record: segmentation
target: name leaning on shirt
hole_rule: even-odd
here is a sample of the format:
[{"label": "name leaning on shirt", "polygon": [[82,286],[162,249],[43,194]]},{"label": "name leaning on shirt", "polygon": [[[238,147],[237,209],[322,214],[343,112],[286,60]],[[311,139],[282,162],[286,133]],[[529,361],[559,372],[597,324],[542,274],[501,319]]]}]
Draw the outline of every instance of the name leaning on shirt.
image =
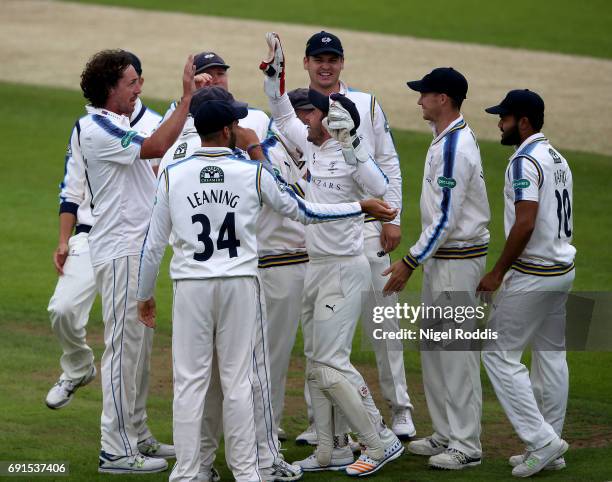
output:
[{"label": "name leaning on shirt", "polygon": [[194,209],[207,203],[225,204],[232,208],[236,208],[240,196],[231,192],[221,189],[211,189],[209,190],[203,190],[200,192],[195,192],[187,197],[187,200],[191,206]]}]

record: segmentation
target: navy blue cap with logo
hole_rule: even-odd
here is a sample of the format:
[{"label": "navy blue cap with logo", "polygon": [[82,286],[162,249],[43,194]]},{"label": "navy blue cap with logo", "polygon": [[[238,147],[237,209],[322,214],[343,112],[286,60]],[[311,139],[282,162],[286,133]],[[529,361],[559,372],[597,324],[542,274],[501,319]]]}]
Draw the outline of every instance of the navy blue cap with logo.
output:
[{"label": "navy blue cap with logo", "polygon": [[199,74],[203,72],[207,69],[213,67],[221,67],[226,70],[230,68],[220,56],[213,52],[202,52],[194,56],[194,64],[196,67],[195,75]]},{"label": "navy blue cap with logo", "polygon": [[236,101],[231,93],[219,86],[206,86],[197,90],[193,95],[190,103],[189,112],[194,118],[200,106],[205,102],[212,100],[219,100],[228,102],[237,108],[248,108],[248,104],[243,102]]},{"label": "navy blue cap with logo", "polygon": [[315,109],[311,102],[309,98],[309,89],[305,88],[297,88],[288,92],[288,96],[294,110],[310,110]]},{"label": "navy blue cap with logo", "polygon": [[468,83],[465,77],[458,71],[451,67],[441,67],[433,70],[427,74],[420,80],[411,81],[407,82],[408,87],[420,93],[441,93],[445,94],[459,102],[463,101],[466,97],[468,89]]},{"label": "navy blue cap with logo", "polygon": [[512,114],[519,116],[543,116],[545,107],[543,99],[535,92],[525,89],[518,89],[509,91],[503,100],[497,105],[484,109],[488,113],[502,116]]},{"label": "navy blue cap with logo", "polygon": [[247,107],[237,107],[226,101],[220,100],[210,100],[202,103],[196,113],[194,120],[194,124],[199,135],[201,136],[220,131],[225,127],[230,125],[235,121],[247,116],[248,112]]},{"label": "navy blue cap with logo", "polygon": [[344,56],[342,44],[338,37],[328,32],[322,31],[311,36],[306,45],[305,54],[307,56],[314,56],[326,53],[334,54],[342,57]]}]

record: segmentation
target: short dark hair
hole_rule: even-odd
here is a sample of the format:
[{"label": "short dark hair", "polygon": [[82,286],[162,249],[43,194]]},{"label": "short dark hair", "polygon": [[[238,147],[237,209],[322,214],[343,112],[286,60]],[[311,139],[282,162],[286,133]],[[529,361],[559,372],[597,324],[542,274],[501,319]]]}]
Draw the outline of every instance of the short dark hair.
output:
[{"label": "short dark hair", "polygon": [[542,129],[544,121],[544,113],[536,113],[533,112],[528,114],[524,113],[514,114],[517,123],[522,117],[526,117],[529,121],[531,126],[535,132],[539,132]]},{"label": "short dark hair", "polygon": [[131,65],[133,61],[132,55],[126,51],[118,49],[114,50],[104,50],[97,53],[92,56],[86,65],[81,75],[81,80],[80,84],[84,97],[89,100],[94,107],[103,107],[106,103],[111,89],[116,86],[125,69]]},{"label": "short dark hair", "polygon": [[452,97],[449,96],[450,101],[452,106],[457,110],[460,110],[463,102],[463,99],[456,98]]}]

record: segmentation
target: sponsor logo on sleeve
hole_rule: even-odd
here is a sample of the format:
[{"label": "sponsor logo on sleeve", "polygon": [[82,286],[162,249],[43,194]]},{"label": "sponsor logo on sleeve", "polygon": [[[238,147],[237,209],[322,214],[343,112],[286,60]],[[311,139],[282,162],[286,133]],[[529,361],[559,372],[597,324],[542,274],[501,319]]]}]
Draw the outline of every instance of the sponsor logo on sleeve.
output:
[{"label": "sponsor logo on sleeve", "polygon": [[224,173],[222,169],[216,166],[206,166],[201,170],[200,175],[200,183],[224,183]]},{"label": "sponsor logo on sleeve", "polygon": [[512,185],[514,190],[519,189],[525,189],[529,187],[530,185],[530,181],[526,179],[518,179],[513,181]]},{"label": "sponsor logo on sleeve", "polygon": [[126,132],[126,133],[121,140],[121,144],[123,148],[127,148],[131,143],[134,137],[138,135],[137,131],[136,131],[131,130]]},{"label": "sponsor logo on sleeve", "polygon": [[174,161],[185,157],[187,152],[187,143],[185,142],[178,145],[178,146],[174,153],[173,157]]},{"label": "sponsor logo on sleeve", "polygon": [[455,187],[456,185],[456,180],[452,178],[448,178],[443,176],[439,176],[437,180],[438,185],[442,188],[447,188],[451,189]]}]

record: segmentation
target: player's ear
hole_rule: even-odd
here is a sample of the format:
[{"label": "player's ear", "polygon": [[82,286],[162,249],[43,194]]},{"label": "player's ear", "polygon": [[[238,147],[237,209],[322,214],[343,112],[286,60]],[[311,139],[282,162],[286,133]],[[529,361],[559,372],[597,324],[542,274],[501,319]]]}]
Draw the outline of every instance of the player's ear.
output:
[{"label": "player's ear", "polygon": [[303,61],[303,68],[304,70],[308,70],[308,66],[309,60],[307,56],[304,56]]}]

